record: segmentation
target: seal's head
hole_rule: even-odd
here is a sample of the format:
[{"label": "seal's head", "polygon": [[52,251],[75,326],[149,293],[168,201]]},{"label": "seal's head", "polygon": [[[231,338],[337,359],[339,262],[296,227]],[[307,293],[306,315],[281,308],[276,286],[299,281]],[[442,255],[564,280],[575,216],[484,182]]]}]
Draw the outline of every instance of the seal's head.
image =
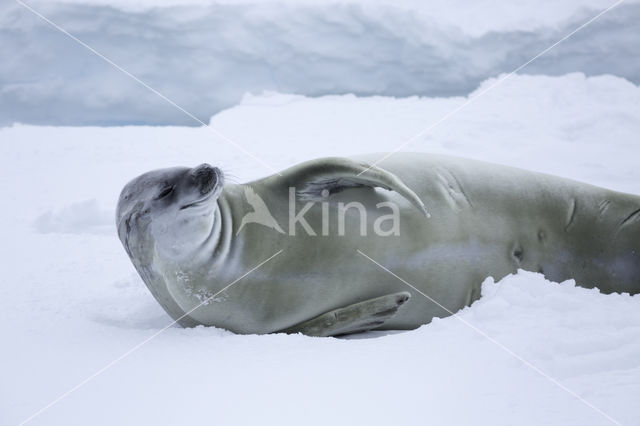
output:
[{"label": "seal's head", "polygon": [[193,168],[180,167],[156,170],[144,174],[130,181],[122,190],[116,211],[116,221],[119,237],[132,260],[144,263],[144,258],[152,255],[151,251],[160,249],[171,251],[175,256],[186,255],[189,247],[196,247],[209,236],[213,228],[215,205],[224,183],[224,176],[220,170],[206,163]]}]

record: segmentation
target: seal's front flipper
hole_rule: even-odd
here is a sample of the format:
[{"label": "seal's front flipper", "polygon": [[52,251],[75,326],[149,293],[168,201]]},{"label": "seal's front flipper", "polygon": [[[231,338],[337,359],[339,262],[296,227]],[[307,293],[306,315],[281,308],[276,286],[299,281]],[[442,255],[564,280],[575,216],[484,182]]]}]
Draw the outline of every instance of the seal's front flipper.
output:
[{"label": "seal's front flipper", "polygon": [[310,161],[299,165],[285,172],[289,186],[299,187],[297,194],[300,200],[315,201],[321,201],[328,195],[339,192],[345,189],[355,187],[378,187],[399,193],[429,218],[426,208],[420,198],[395,175],[388,171],[373,165],[345,158],[331,157]]},{"label": "seal's front flipper", "polygon": [[323,337],[349,334],[367,331],[379,327],[396,314],[398,310],[410,297],[410,292],[399,292],[368,300],[333,310],[294,326],[280,331],[286,333],[300,333],[311,336],[319,336]]}]

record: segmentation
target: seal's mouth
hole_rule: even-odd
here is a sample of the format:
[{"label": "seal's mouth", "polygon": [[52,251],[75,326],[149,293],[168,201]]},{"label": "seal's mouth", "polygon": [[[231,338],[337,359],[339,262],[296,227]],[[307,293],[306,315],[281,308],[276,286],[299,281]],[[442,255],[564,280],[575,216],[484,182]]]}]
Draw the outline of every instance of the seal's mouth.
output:
[{"label": "seal's mouth", "polygon": [[189,172],[190,176],[201,197],[195,201],[181,207],[180,210],[199,206],[205,204],[214,194],[218,193],[224,182],[224,176],[221,170],[217,168],[205,163],[193,169]]}]

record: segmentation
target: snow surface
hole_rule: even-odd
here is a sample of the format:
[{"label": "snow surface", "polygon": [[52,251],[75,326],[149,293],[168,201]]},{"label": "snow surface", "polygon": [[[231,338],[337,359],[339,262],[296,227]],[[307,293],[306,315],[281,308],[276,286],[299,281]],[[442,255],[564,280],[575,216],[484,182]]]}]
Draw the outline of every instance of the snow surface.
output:
[{"label": "snow surface", "polygon": [[[63,1],[37,0],[25,2],[206,122],[211,115],[237,103],[245,92],[260,93],[265,90],[308,95],[342,94],[400,96],[420,95],[439,96],[466,95],[485,79],[514,70],[615,2],[611,0],[565,0],[558,2],[531,0],[512,2],[479,1],[351,0],[346,1],[290,0],[190,0],[185,4],[178,0],[114,1],[101,0]],[[193,120],[162,101],[158,97],[15,2],[6,0],[0,7],[0,126],[16,122],[63,125],[166,124],[195,125]],[[589,75],[610,73],[640,84],[640,61],[636,60],[640,43],[640,1],[627,0],[521,70],[526,73],[556,75],[579,71]]]},{"label": "snow surface", "polygon": [[[406,333],[368,333],[351,339],[311,338],[298,335],[239,336],[214,328],[183,329],[173,326],[29,422],[34,425],[245,424],[311,425],[344,424],[386,425],[393,424],[589,425],[612,424],[609,420],[452,316]],[[152,168],[208,162],[219,165],[241,182],[270,173],[262,166],[202,127],[42,127],[19,125],[0,129],[1,246],[0,333],[6,341],[0,354],[0,425],[17,424],[171,322],[135,272],[116,235],[113,217],[119,190],[131,178]],[[406,149],[451,154],[525,167],[639,194],[640,87],[614,76],[587,77],[578,73],[560,77],[513,76]],[[540,275],[522,271],[495,284],[489,277],[483,285],[482,298],[460,316],[622,424],[640,424],[640,296],[605,295],[566,283],[550,283]],[[215,115],[210,124],[277,169],[314,157],[388,151],[463,103],[467,97],[395,99],[380,97],[331,96],[316,98],[274,93],[244,98],[242,104]],[[376,267],[355,255],[348,261],[361,262],[363,268]],[[485,81],[474,94],[493,83]]]}]

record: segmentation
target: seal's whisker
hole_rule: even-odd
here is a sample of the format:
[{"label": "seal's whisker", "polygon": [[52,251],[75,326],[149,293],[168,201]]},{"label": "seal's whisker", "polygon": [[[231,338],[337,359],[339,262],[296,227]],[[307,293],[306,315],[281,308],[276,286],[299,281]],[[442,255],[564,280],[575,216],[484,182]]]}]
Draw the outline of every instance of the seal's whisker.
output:
[{"label": "seal's whisker", "polygon": [[232,169],[228,168],[220,168],[224,175],[226,180],[232,183],[236,183],[240,182],[238,176],[234,173],[233,173]]}]

